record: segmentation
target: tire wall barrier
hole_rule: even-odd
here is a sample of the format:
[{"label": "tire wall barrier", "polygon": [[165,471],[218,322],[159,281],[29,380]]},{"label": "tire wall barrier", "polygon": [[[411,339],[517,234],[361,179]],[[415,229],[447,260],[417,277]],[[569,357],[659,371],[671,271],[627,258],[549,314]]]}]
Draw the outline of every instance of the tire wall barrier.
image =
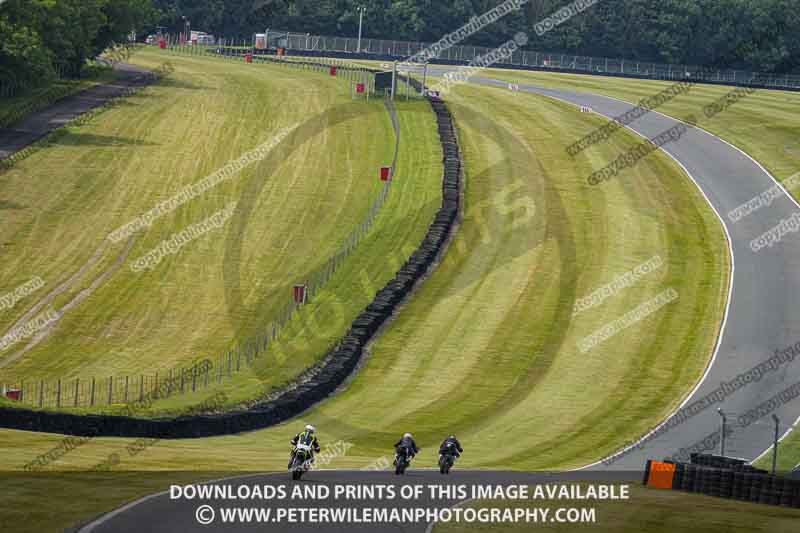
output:
[{"label": "tire wall barrier", "polygon": [[691,463],[673,463],[648,461],[645,477],[645,484],[654,487],[703,494],[711,496],[763,504],[800,508],[800,479],[792,479],[775,475],[748,465],[744,461],[714,456],[694,454]]},{"label": "tire wall barrier", "polygon": [[[323,358],[318,373],[298,386],[287,390],[275,399],[258,402],[245,409],[216,414],[182,416],[175,418],[151,419],[126,416],[94,415],[83,415],[18,408],[0,408],[0,427],[21,430],[83,436],[182,438],[197,438],[233,434],[261,429],[281,423],[300,414],[332,394],[342,385],[358,366],[367,344],[403,301],[408,297],[415,285],[432,267],[444,248],[460,212],[460,194],[462,171],[460,153],[453,118],[445,103],[440,98],[426,96],[436,117],[443,156],[443,187],[442,203],[422,242],[396,274],[375,296],[372,302],[355,318],[346,334]],[[413,78],[409,83],[422,90],[421,84]]]}]

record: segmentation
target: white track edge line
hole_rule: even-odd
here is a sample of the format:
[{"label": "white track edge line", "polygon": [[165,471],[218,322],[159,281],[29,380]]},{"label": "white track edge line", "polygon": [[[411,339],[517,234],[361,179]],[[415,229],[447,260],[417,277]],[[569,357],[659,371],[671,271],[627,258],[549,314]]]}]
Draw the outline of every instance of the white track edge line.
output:
[{"label": "white track edge line", "polygon": [[[796,207],[800,209],[800,203],[771,172],[767,169],[756,159],[736,145],[700,126],[692,125],[679,118],[671,116],[656,110],[650,110],[648,111],[682,123],[692,127],[712,137],[729,146],[739,152],[751,161],[769,177],[790,200]],[[583,93],[598,96],[603,96],[631,106],[637,105],[625,100],[610,96],[600,95],[593,93]],[[786,431],[780,439],[780,442],[791,433],[793,428],[800,422],[800,416],[797,421]],[[772,446],[770,446],[755,459],[752,461],[755,462],[765,455],[771,450]]]},{"label": "white track edge line", "polygon": [[[778,442],[779,444],[793,432],[800,424],[800,416],[779,439]],[[763,452],[749,463],[753,464],[757,462],[763,457],[765,456],[772,450],[773,446],[770,446]]]},{"label": "white track edge line", "polygon": [[[107,521],[145,502],[163,495],[167,494],[170,490],[164,490],[159,492],[146,495],[125,504],[99,516],[90,522],[82,526],[78,526],[77,533],[89,533]],[[229,477],[204,481],[197,483],[188,483],[192,485],[204,485],[214,483],[226,482],[254,477],[284,475],[286,472],[266,472],[262,473],[256,473],[237,475]],[[350,472],[354,473],[363,472],[373,472],[359,469],[344,469],[314,469],[313,472]],[[438,468],[430,467],[428,468],[418,468],[414,470],[438,471]],[[159,473],[165,471],[154,471],[151,473]],[[202,475],[202,470],[197,472]]]},{"label": "white track edge line", "polygon": [[[702,132],[712,137],[729,146],[739,152],[751,161],[769,177],[787,196],[795,205],[796,207],[800,208],[800,203],[794,198],[777,178],[758,161],[742,149],[730,142],[720,137],[701,126],[690,124],[679,118],[671,116],[656,110],[649,110],[649,113],[654,113],[669,119],[677,121]],[[625,100],[614,97],[592,93],[584,93],[608,98],[634,107],[637,105]]]},{"label": "white track edge line", "polygon": [[[475,501],[479,500],[476,498],[469,498],[458,502],[447,508],[450,509],[454,509],[466,504]],[[437,522],[431,521],[426,528],[425,533],[431,533]]]},{"label": "white track edge line", "polygon": [[[137,506],[150,500],[169,493],[169,489],[144,496],[132,501],[102,515],[90,522],[78,528],[76,533],[89,533],[109,520]],[[271,476],[281,474],[283,472],[274,472],[272,473],[245,474],[244,475],[205,481],[198,483],[192,483],[195,485],[203,485],[220,482],[259,476]],[[153,472],[158,474],[158,471]]]}]

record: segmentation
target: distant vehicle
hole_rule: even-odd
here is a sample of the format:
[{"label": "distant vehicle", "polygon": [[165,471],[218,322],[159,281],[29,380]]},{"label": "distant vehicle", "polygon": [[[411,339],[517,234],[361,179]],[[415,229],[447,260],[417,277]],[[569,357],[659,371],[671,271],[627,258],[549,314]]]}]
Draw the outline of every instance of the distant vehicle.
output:
[{"label": "distant vehicle", "polygon": [[154,44],[157,40],[157,36],[152,34],[146,37],[145,42],[147,44]]},{"label": "distant vehicle", "polygon": [[190,34],[190,42],[194,44],[207,45],[216,43],[214,36],[202,31],[196,31],[192,30]]}]

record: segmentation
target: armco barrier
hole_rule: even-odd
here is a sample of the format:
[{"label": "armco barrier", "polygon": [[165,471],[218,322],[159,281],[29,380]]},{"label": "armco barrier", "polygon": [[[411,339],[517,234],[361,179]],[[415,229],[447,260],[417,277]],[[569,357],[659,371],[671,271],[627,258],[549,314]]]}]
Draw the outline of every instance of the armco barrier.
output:
[{"label": "armco barrier", "polygon": [[[615,58],[591,57],[531,50],[518,50],[492,67],[502,68],[634,78],[676,81],[683,80],[687,72],[697,72],[705,70],[699,66],[676,64],[664,64]],[[290,55],[310,55],[356,59],[367,59],[393,61],[398,60],[402,61],[432,47],[432,43],[385,40],[365,38],[361,40],[360,53],[356,52],[356,38],[314,35],[273,29],[269,33],[276,39],[286,40],[282,44]],[[769,89],[800,91],[800,76],[788,74],[772,74],[719,68],[702,75],[700,79],[693,79],[698,83],[751,86]],[[493,48],[469,45],[456,45],[442,50],[438,57],[428,62],[432,64],[465,65],[479,57],[491,52]],[[757,84],[752,83],[753,78],[763,81]]]},{"label": "armco barrier", "polygon": [[[460,153],[452,115],[443,101],[437,97],[427,96],[428,100],[436,117],[443,154],[443,195],[442,204],[420,245],[391,280],[378,292],[373,300],[353,321],[349,330],[336,346],[327,353],[317,372],[306,381],[271,400],[257,403],[246,409],[217,414],[187,416],[161,419],[145,419],[126,416],[84,415],[13,408],[0,408],[0,427],[22,430],[84,436],[149,437],[168,438],[195,438],[231,434],[260,429],[280,423],[296,416],[330,395],[341,386],[358,365],[366,345],[410,293],[415,284],[430,270],[443,248],[452,230],[460,209],[460,192],[462,172]],[[416,89],[422,88],[417,80],[410,80]]]},{"label": "armco barrier", "polygon": [[733,459],[703,455],[694,455],[691,463],[676,463],[653,461],[647,461],[644,484],[652,487],[704,494],[711,496],[771,505],[800,508],[800,480],[776,476],[750,466],[741,461]]},{"label": "armco barrier", "polygon": [[[494,69],[539,72],[547,72],[559,74],[570,74],[644,80],[671,81],[690,81],[696,84],[726,86],[724,87],[739,86],[750,87],[758,89],[789,91],[795,92],[800,91],[800,87],[780,84],[774,85],[759,82],[754,78],[743,77],[737,80],[726,78],[720,79],[700,78],[686,74],[693,71],[676,72],[670,76],[654,76],[635,72],[591,71],[563,66],[550,66],[496,63],[489,68]],[[292,50],[289,56],[322,57],[353,61],[360,60],[387,61],[385,62],[402,61],[406,57],[380,54],[329,51],[325,52],[318,51]],[[430,61],[428,65],[450,66],[454,67],[470,65],[468,60],[451,60],[438,58]],[[264,55],[267,51],[257,51]],[[782,75],[775,78],[781,79]]]}]

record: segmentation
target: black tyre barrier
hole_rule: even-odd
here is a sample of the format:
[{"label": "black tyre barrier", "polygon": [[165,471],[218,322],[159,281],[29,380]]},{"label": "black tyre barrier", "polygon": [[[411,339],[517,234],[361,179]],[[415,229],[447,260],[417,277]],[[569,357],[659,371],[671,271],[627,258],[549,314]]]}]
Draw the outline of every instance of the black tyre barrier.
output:
[{"label": "black tyre barrier", "polygon": [[771,475],[767,471],[754,468],[741,460],[709,455],[692,454],[692,463],[675,463],[675,471],[672,480],[672,489],[681,491],[705,494],[711,496],[771,505],[800,508],[800,479],[792,479]]},{"label": "black tyre barrier", "polygon": [[690,457],[691,464],[729,470],[753,473],[768,473],[764,470],[758,469],[748,464],[744,460],[733,458],[708,454],[703,454],[693,453]]},{"label": "black tyre barrier", "polygon": [[[197,438],[233,434],[261,429],[281,423],[300,414],[332,394],[343,384],[357,367],[366,345],[380,328],[392,315],[400,303],[408,297],[413,287],[430,271],[443,249],[460,211],[460,195],[462,172],[460,153],[453,118],[445,103],[438,97],[426,96],[436,117],[443,157],[442,205],[436,214],[422,242],[396,274],[375,296],[372,302],[354,319],[348,332],[323,358],[318,371],[306,381],[270,400],[257,402],[247,408],[218,414],[183,416],[172,418],[138,418],[130,416],[88,415],[33,410],[24,408],[0,408],[0,427],[11,429],[90,437],[101,436],[114,437]],[[420,90],[422,84],[412,79],[410,83]]]}]

